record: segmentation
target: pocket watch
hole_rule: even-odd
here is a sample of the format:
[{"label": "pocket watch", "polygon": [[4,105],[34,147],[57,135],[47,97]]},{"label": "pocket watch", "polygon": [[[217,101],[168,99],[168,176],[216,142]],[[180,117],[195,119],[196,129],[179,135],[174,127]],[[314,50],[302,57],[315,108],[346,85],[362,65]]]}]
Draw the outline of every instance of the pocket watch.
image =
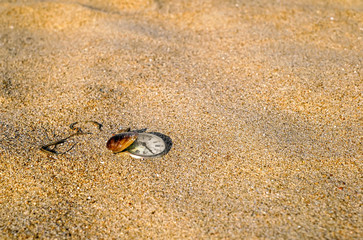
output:
[{"label": "pocket watch", "polygon": [[136,132],[125,132],[112,136],[107,142],[106,147],[114,153],[125,153],[130,155],[131,157],[140,159],[145,158],[150,158],[159,157],[164,155],[170,151],[172,143],[170,138],[163,134],[157,132],[147,133],[143,132],[141,133],[134,131]]}]

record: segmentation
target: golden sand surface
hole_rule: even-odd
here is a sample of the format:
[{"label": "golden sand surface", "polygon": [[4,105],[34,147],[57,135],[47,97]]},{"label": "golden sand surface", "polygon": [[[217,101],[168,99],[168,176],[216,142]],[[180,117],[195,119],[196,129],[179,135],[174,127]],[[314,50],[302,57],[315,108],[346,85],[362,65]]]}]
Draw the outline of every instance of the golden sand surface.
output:
[{"label": "golden sand surface", "polygon": [[[228,0],[224,1],[148,0],[81,0],[29,1],[2,0],[0,4],[0,239],[7,239],[237,239],[363,239],[362,188],[362,121],[363,3],[358,0]],[[163,157],[142,160],[114,154],[105,147],[107,140],[122,127],[143,128],[168,135],[173,141],[173,149]],[[104,125],[102,132],[87,125],[92,134],[75,137],[59,148],[65,150],[77,142],[73,149],[61,155],[48,154],[39,150],[41,145],[63,138],[72,133],[69,123],[85,120],[98,121]]]}]

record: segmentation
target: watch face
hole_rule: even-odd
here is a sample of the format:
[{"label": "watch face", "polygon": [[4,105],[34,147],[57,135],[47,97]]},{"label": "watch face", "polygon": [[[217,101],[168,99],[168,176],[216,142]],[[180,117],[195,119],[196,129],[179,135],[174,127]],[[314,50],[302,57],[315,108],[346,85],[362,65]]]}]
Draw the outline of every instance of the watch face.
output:
[{"label": "watch face", "polygon": [[126,151],[133,155],[137,157],[145,158],[150,157],[155,157],[163,155],[166,149],[166,145],[163,139],[160,137],[153,134],[147,133],[139,133],[138,136],[137,140],[130,146],[124,151]]}]

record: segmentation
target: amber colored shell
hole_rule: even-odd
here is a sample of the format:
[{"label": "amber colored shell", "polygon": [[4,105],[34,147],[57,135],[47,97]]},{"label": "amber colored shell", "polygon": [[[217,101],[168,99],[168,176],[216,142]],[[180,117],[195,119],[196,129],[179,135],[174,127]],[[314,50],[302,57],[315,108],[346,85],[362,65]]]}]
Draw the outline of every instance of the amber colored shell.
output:
[{"label": "amber colored shell", "polygon": [[124,150],[128,147],[137,139],[138,133],[134,132],[125,132],[112,136],[107,142],[106,147],[110,150],[111,150],[115,153],[120,152]]}]

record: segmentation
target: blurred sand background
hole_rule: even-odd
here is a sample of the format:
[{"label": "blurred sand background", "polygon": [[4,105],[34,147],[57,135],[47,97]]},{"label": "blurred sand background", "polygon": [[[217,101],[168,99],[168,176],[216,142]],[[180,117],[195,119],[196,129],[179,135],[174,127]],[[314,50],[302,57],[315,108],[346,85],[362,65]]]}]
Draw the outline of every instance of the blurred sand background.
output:
[{"label": "blurred sand background", "polygon": [[[0,2],[0,239],[44,238],[189,239],[355,239],[362,238],[362,113],[363,7],[361,1],[337,0],[269,0],[181,1],[173,0],[115,0],[15,1]],[[160,132],[172,137],[174,145],[168,155],[154,159],[136,160],[126,156],[114,155],[105,148],[106,140],[121,127],[128,127]],[[69,123],[83,120],[95,120],[105,125],[102,132],[85,125],[95,134],[73,138],[68,144],[78,143],[72,150],[62,155],[51,155],[40,151],[39,146],[70,135]]]}]

